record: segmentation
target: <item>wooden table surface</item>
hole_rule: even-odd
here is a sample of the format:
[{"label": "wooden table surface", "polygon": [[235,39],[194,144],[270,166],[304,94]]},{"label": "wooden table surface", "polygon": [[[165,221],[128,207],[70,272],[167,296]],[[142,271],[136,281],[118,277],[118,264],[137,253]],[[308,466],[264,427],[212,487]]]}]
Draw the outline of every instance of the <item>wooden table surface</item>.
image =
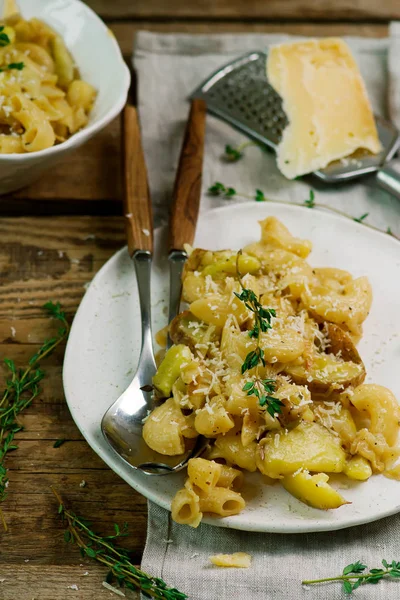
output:
[{"label": "wooden table surface", "polygon": [[[20,420],[26,428],[18,436],[19,449],[8,456],[7,465],[10,469],[9,495],[2,507],[9,528],[7,533],[0,531],[0,600],[63,600],[70,597],[82,600],[116,597],[101,586],[106,571],[94,562],[81,559],[76,547],[65,543],[50,485],[54,485],[71,504],[77,513],[90,518],[98,531],[107,532],[114,522],[128,522],[130,534],[125,543],[133,552],[134,561],[140,562],[146,536],[146,501],[106,467],[85,442],[71,418],[64,398],[61,378],[63,347],[43,364],[47,374],[42,393]],[[69,159],[47,174],[35,185],[0,199],[0,324],[1,358],[12,358],[24,366],[35,349],[53,332],[54,324],[44,317],[41,307],[48,300],[60,300],[71,319],[85,291],[85,286],[109,257],[124,244],[120,197],[120,125],[118,119]],[[341,0],[332,4],[322,0],[166,0],[87,0],[88,4],[104,18],[115,33],[125,56],[129,58],[135,32],[141,29],[166,32],[212,33],[225,32],[283,32],[310,35],[358,35],[380,37],[387,35],[387,21],[400,18],[400,3],[395,0]],[[52,446],[59,437],[68,441],[57,449]],[[83,479],[86,487],[79,487]],[[78,590],[70,589],[76,583]]]}]

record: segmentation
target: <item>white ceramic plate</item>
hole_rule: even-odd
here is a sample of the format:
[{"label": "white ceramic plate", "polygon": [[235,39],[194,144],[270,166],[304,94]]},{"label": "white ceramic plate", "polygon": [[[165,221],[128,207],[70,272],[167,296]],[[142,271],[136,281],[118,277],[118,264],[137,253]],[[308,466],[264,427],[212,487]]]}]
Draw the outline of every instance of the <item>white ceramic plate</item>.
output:
[{"label": "white ceramic plate", "polygon": [[[102,436],[100,428],[101,418],[110,404],[114,402],[130,382],[137,363],[140,343],[140,323],[136,281],[126,249],[121,249],[96,275],[83,300],[74,321],[67,348],[64,367],[64,383],[67,400],[74,419],[90,445],[109,466],[135,489],[167,510],[175,491],[182,486],[183,474],[160,477],[147,477],[131,468],[112,450]],[[283,206],[275,203],[255,204],[248,203],[215,210],[205,214],[199,220],[195,245],[210,249],[239,248],[259,237],[258,220],[272,214],[281,219],[295,235],[312,240],[314,249],[311,255],[311,265],[345,268],[355,276],[368,275],[374,291],[373,307],[364,327],[364,336],[359,349],[367,367],[368,381],[386,385],[399,397],[400,331],[400,244],[389,236],[375,232],[362,225],[317,210]],[[239,515],[222,519],[204,519],[209,524],[252,531],[291,533],[333,530],[373,521],[400,511],[400,483],[381,476],[374,476],[368,482],[352,484],[341,493],[353,503],[328,512],[309,508],[292,497],[279,485],[271,487],[262,484],[259,475],[247,475],[246,509]],[[166,324],[168,269],[164,253],[163,231],[158,231],[156,237],[156,254],[152,285],[152,302],[155,331]]]}]

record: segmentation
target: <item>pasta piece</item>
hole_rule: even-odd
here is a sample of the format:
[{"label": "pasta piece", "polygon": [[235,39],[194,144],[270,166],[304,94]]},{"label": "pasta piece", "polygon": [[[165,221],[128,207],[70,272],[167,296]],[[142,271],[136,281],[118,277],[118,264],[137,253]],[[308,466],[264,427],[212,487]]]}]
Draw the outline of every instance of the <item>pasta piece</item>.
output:
[{"label": "pasta piece", "polygon": [[161,454],[171,456],[179,455],[185,453],[185,448],[183,432],[188,425],[185,417],[177,406],[172,398],[170,398],[152,412],[146,420],[143,427],[143,437],[147,445],[152,449]]},{"label": "pasta piece", "polygon": [[260,222],[261,228],[261,242],[264,244],[283,249],[293,253],[303,258],[307,258],[312,248],[311,242],[307,240],[303,240],[294,237],[284,225],[275,217],[267,217],[266,219]]},{"label": "pasta piece", "polygon": [[67,97],[68,103],[74,108],[78,108],[82,109],[87,112],[91,111],[96,95],[96,91],[91,85],[84,81],[80,80],[75,80],[70,83],[68,88]]},{"label": "pasta piece", "polygon": [[243,552],[239,552],[231,554],[219,554],[208,557],[212,564],[219,567],[224,567],[249,568],[251,565],[251,555]]},{"label": "pasta piece", "polygon": [[12,116],[23,125],[25,131],[22,137],[22,142],[24,147],[27,152],[36,152],[53,146],[55,139],[54,132],[49,122],[42,111],[41,112],[32,101],[22,94],[17,94],[11,98],[12,107]]},{"label": "pasta piece", "polygon": [[196,300],[190,304],[190,311],[199,319],[214,326],[222,328],[230,314],[233,314],[239,324],[243,324],[249,317],[249,313],[242,302],[238,298],[234,297],[229,298],[216,294],[211,294],[207,296]]},{"label": "pasta piece", "polygon": [[203,514],[200,512],[199,497],[192,491],[185,488],[178,491],[172,501],[171,506],[171,511],[173,520],[181,524],[185,524],[195,528],[199,527]]},{"label": "pasta piece", "polygon": [[226,433],[234,427],[234,421],[227,411],[225,406],[226,402],[224,396],[215,396],[208,402],[205,405],[202,409],[198,409],[194,424],[197,431],[202,435],[212,438],[222,434]]},{"label": "pasta piece", "polygon": [[220,465],[221,469],[217,484],[218,487],[223,487],[232,489],[237,492],[241,490],[244,480],[243,473],[237,469],[235,469],[226,465]]},{"label": "pasta piece", "polygon": [[343,292],[339,293],[323,285],[317,286],[306,287],[301,295],[301,300],[312,316],[318,319],[338,324],[347,326],[348,330],[356,335],[361,332],[361,326],[368,315],[372,301],[372,291],[368,279],[364,276],[346,283],[343,287]]},{"label": "pasta piece", "polygon": [[257,469],[256,462],[256,455],[257,445],[254,441],[245,447],[244,447],[239,436],[234,433],[229,433],[224,436],[221,436],[217,438],[213,447],[210,452],[209,457],[212,458],[225,458],[229,463],[234,464],[253,473]]},{"label": "pasta piece", "polygon": [[188,461],[188,475],[191,483],[203,492],[207,493],[216,486],[220,478],[222,469],[221,465],[213,461],[206,460],[202,458],[195,458]]},{"label": "pasta piece", "polygon": [[241,512],[245,506],[245,502],[240,494],[230,489],[219,487],[213,487],[208,493],[208,494],[199,498],[200,511],[204,512],[208,512],[216,514],[222,517],[232,516]]},{"label": "pasta piece", "polygon": [[363,384],[356,388],[351,396],[351,402],[358,411],[365,411],[369,414],[370,420],[369,431],[373,434],[382,434],[390,447],[397,442],[399,427],[400,411],[398,403],[391,391],[384,387],[374,384]]}]

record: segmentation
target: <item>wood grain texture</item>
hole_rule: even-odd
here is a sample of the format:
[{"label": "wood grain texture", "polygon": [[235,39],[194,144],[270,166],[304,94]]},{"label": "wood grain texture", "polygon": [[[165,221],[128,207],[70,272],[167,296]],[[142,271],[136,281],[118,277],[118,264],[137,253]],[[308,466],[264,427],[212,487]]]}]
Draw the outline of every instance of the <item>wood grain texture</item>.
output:
[{"label": "wood grain texture", "polygon": [[138,115],[136,108],[128,103],[123,113],[122,141],[123,149],[123,183],[123,205],[128,248],[131,257],[138,250],[153,252],[153,226],[152,207],[147,172],[142,144]]},{"label": "wood grain texture", "polygon": [[324,0],[198,0],[189,2],[185,0],[134,0],[86,0],[86,3],[90,6],[104,18],[111,18],[131,19],[139,18],[146,19],[159,17],[202,19],[229,19],[241,21],[247,20],[258,21],[262,19],[268,20],[287,19],[306,21],[318,19],[324,21],[346,20],[344,21],[387,20],[395,19],[400,17],[400,4],[395,0],[383,0],[379,3],[374,0],[339,0],[334,3],[328,3]]},{"label": "wood grain texture", "polygon": [[185,133],[173,191],[173,200],[171,208],[169,250],[184,250],[184,244],[193,244],[200,203],[205,134],[206,112],[206,103],[199,98],[192,101]]},{"label": "wood grain texture", "polygon": [[[106,574],[106,570],[84,559],[78,559],[74,565],[52,566],[34,565],[27,558],[19,565],[0,565],[0,600],[64,600],[68,599],[85,600],[114,600],[120,597],[101,586]],[[139,594],[128,590],[125,594],[127,600],[139,600]],[[71,589],[71,585],[76,585],[78,589]]]},{"label": "wood grain texture", "polygon": [[[0,600],[63,600],[73,594],[85,600],[116,597],[100,586],[106,572],[92,561],[83,561],[75,546],[63,542],[61,525],[57,513],[56,502],[50,490],[54,485],[76,512],[93,520],[93,527],[100,532],[111,532],[113,522],[128,522],[131,534],[122,543],[133,552],[133,559],[139,564],[145,540],[147,511],[145,499],[134,491],[110,470],[87,445],[71,418],[63,393],[61,376],[63,351],[61,347],[41,365],[46,372],[41,394],[19,419],[26,429],[17,434],[18,450],[7,457],[7,465],[10,469],[9,495],[2,507],[9,528],[7,534],[0,530]],[[40,306],[49,299],[62,301],[71,319],[88,283],[106,260],[124,244],[123,218],[78,217],[26,218],[0,218],[0,356],[14,359],[18,365],[25,365],[44,340],[52,335],[57,325],[45,316]],[[59,448],[52,447],[56,439],[67,439]],[[0,386],[4,383],[5,369],[0,366]],[[67,588],[77,583],[79,592]]]},{"label": "wood grain texture", "polygon": [[136,33],[141,30],[163,33],[173,33],[206,34],[235,33],[239,34],[250,33],[282,33],[309,36],[349,36],[353,35],[378,38],[387,36],[389,27],[385,24],[358,24],[345,22],[339,23],[290,23],[282,21],[278,22],[231,22],[221,21],[215,22],[204,20],[188,22],[173,20],[169,22],[148,21],[130,22],[110,22],[109,25],[116,37],[123,53],[128,61],[132,53],[134,40]]}]

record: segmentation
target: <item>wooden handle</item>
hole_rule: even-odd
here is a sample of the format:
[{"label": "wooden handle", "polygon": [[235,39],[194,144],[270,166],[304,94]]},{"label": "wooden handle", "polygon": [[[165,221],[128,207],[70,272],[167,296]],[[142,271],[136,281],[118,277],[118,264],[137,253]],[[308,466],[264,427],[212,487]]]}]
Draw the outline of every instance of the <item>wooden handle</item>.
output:
[{"label": "wooden handle", "polygon": [[153,228],[152,207],[147,177],[147,173],[141,139],[137,110],[131,105],[127,105],[124,110],[123,117],[123,178],[124,188],[123,203],[128,249],[131,257],[137,249],[153,252]]},{"label": "wooden handle", "polygon": [[170,222],[169,250],[182,250],[185,243],[193,244],[200,202],[204,146],[206,113],[206,103],[200,99],[194,99],[192,102],[181,153],[174,187],[172,208]]}]

